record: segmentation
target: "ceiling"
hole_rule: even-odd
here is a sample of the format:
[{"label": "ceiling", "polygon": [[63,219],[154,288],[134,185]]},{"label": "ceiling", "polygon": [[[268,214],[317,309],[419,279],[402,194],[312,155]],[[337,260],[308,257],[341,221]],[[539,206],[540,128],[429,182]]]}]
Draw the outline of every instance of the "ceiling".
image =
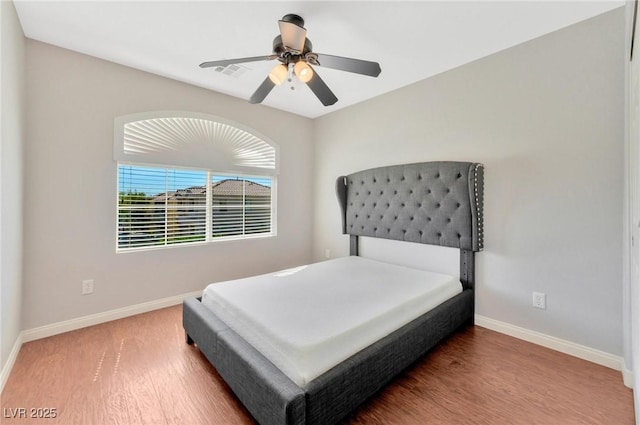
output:
[{"label": "ceiling", "polygon": [[278,86],[265,98],[264,105],[312,118],[361,102],[624,5],[624,1],[467,1],[355,2],[271,1],[173,1],[114,2],[86,1],[65,2],[49,1],[40,2],[16,0],[15,6],[26,37],[247,100],[265,78],[277,61],[244,63],[239,71],[231,75],[199,67],[200,62],[271,54],[272,40],[278,33],[278,20],[290,12],[302,16],[315,52],[380,62],[382,72],[378,79],[316,66],[318,73],[340,100],[334,105],[325,108],[304,83],[294,81],[293,91],[289,85]]}]

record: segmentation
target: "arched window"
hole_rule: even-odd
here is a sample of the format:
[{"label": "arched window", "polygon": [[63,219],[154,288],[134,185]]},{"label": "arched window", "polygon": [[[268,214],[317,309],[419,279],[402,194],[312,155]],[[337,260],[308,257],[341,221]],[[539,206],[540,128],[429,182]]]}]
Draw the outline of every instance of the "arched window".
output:
[{"label": "arched window", "polygon": [[184,244],[205,243],[221,240],[275,235],[275,212],[276,178],[278,170],[278,146],[252,130],[219,117],[187,112],[152,112],[119,117],[115,119],[114,156],[118,169],[118,204],[117,251]]}]

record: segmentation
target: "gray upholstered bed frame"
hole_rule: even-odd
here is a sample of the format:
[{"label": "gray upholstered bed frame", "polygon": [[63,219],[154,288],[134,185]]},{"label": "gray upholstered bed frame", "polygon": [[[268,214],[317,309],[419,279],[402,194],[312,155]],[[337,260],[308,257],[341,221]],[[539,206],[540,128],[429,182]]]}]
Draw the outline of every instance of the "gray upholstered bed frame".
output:
[{"label": "gray upholstered bed frame", "polygon": [[481,164],[464,162],[429,162],[376,168],[337,178],[336,189],[342,213],[342,232],[350,235],[350,255],[358,255],[358,236],[374,237],[460,248],[460,278],[463,285],[463,292],[361,351],[307,384],[304,388],[299,387],[254,348],[221,321],[214,312],[205,307],[195,298],[184,300],[183,321],[188,343],[195,342],[258,422],[265,424],[333,424],[343,418],[444,338],[466,323],[474,323],[474,253],[483,249],[483,168]]}]

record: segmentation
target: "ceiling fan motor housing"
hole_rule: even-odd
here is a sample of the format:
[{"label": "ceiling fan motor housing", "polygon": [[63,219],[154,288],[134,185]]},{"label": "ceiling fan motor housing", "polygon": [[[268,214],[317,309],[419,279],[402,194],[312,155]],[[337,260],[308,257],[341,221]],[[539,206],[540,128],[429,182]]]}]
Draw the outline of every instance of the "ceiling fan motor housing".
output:
[{"label": "ceiling fan motor housing", "polygon": [[282,21],[294,24],[300,27],[304,27],[304,22],[303,18],[296,14],[286,14],[282,19]]},{"label": "ceiling fan motor housing", "polygon": [[277,55],[277,59],[281,62],[285,64],[298,62],[300,60],[304,60],[305,56],[312,51],[312,45],[311,41],[305,37],[304,48],[301,54],[292,54],[283,44],[281,35],[277,35],[273,41],[273,53]]}]

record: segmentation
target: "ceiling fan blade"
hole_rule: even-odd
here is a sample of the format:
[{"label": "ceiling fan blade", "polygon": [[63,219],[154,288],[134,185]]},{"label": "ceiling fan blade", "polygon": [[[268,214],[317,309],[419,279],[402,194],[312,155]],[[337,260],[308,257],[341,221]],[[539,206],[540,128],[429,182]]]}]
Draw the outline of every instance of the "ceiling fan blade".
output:
[{"label": "ceiling fan blade", "polygon": [[215,67],[222,66],[222,67],[233,64],[252,62],[261,61],[272,60],[278,57],[275,55],[270,55],[266,56],[251,57],[234,59],[223,60],[204,62],[199,65],[202,68]]},{"label": "ceiling fan blade", "polygon": [[[304,22],[296,21],[291,21],[281,20],[278,21],[283,45],[292,50],[299,52],[303,52],[307,32],[305,28],[301,26]],[[298,15],[287,15],[284,17],[293,16],[302,19],[296,16]]]},{"label": "ceiling fan blade", "polygon": [[329,106],[334,104],[339,100],[335,95],[324,82],[320,77],[314,69],[313,77],[306,84],[318,98],[324,106]]},{"label": "ceiling fan blade", "polygon": [[261,103],[271,91],[275,85],[268,76],[258,88],[252,95],[249,100],[249,103],[254,104]]},{"label": "ceiling fan blade", "polygon": [[380,65],[376,62],[362,60],[351,58],[322,54],[317,54],[317,65],[325,67],[369,76],[376,77],[381,73]]}]

